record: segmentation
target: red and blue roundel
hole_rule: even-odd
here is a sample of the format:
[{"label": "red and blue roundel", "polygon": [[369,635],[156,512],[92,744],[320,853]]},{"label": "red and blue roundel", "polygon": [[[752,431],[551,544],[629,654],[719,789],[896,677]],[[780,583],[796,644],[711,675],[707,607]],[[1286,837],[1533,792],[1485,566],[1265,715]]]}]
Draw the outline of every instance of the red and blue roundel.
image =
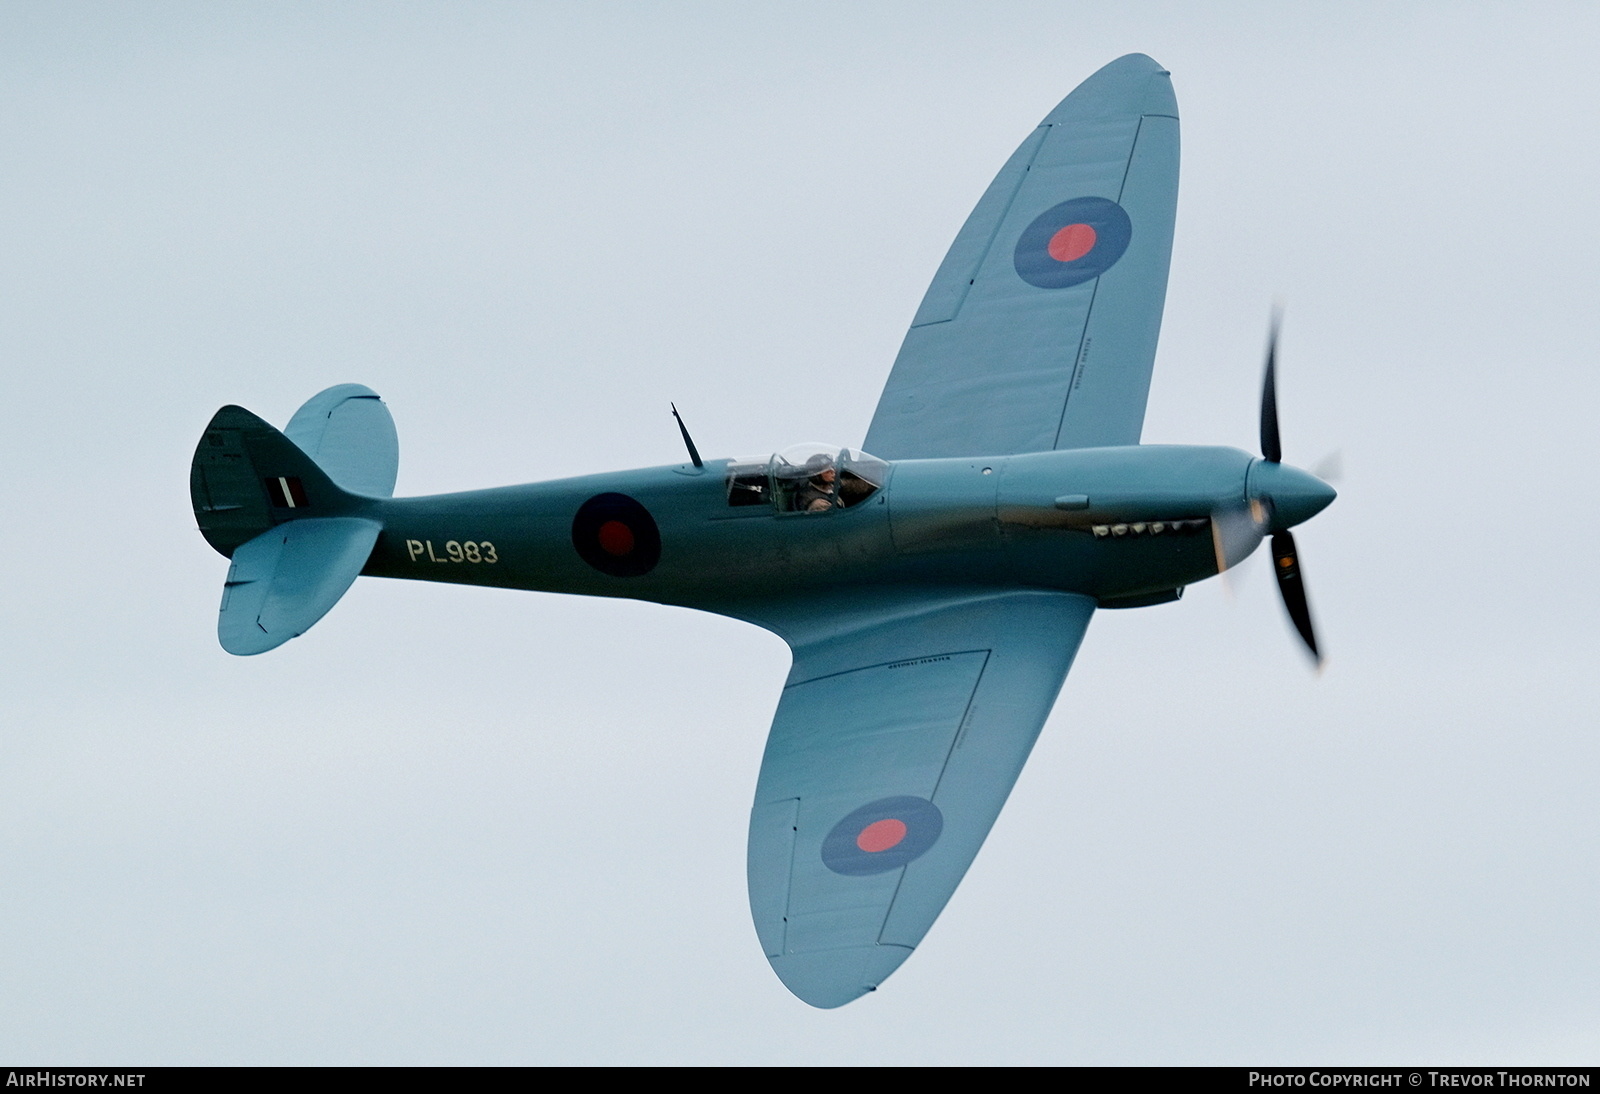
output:
[{"label": "red and blue roundel", "polygon": [[577,511],[572,524],[572,541],[577,552],[585,562],[604,573],[620,577],[640,576],[654,568],[660,558],[661,540],[658,526],[647,509],[633,498],[619,493],[604,493],[590,498]]},{"label": "red and blue roundel", "polygon": [[1131,239],[1131,221],[1121,206],[1107,199],[1096,197],[1081,197],[1058,204],[1035,218],[1019,237],[1014,254],[1015,270],[1024,280],[1037,287],[1051,289],[1070,287],[1097,278],[1122,257]]},{"label": "red and blue roundel", "polygon": [[882,799],[860,807],[836,824],[824,841],[821,853],[824,864],[835,873],[851,876],[864,876],[886,872],[908,864],[932,847],[942,833],[943,819],[940,810],[931,802],[923,798],[903,796]]}]

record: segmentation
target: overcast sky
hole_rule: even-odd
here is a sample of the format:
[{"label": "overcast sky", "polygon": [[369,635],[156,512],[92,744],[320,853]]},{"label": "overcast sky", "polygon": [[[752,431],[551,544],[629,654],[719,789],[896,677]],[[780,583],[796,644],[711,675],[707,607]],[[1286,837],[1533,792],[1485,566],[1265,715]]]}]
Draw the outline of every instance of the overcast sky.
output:
[{"label": "overcast sky", "polygon": [[[33,1063],[1590,1063],[1600,1054],[1600,841],[1595,449],[1600,343],[1600,9],[1591,4],[1115,4],[8,4],[0,6],[0,446],[9,497],[0,592],[0,1059]],[[400,427],[402,495],[680,461],[672,399],[708,456],[767,452],[807,438],[859,445],[907,322],[955,231],[1007,155],[1064,94],[1106,61],[1139,50],[1170,68],[1183,116],[1183,174],[1168,304],[1144,440],[1254,446],[1261,351],[1272,298],[1286,301],[1280,400],[1286,458],[1306,466],[1342,453],[1341,498],[1297,537],[1330,666],[1309,672],[1260,559],[1166,607],[1098,615],[1038,746],[987,846],[919,952],[875,995],[827,1013],[793,999],[761,956],[743,892],[746,818],[765,735],[789,662],[781,640],[742,623],[659,606],[363,579],[312,633],[257,659],[226,656],[214,634],[224,563],[193,528],[186,473],[199,432],[218,405],[239,402],[279,425],[324,386],[361,381],[384,395]]]}]

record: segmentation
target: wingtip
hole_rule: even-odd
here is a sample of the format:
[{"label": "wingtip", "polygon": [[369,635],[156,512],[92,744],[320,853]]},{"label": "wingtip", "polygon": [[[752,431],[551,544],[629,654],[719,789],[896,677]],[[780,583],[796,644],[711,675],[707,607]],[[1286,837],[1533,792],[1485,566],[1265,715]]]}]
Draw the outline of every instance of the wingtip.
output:
[{"label": "wingtip", "polygon": [[1070,121],[1075,117],[1103,116],[1108,114],[1178,116],[1178,107],[1168,71],[1150,56],[1131,52],[1103,66],[1082,82],[1046,116],[1041,124],[1051,125]]},{"label": "wingtip", "polygon": [[817,1009],[834,1009],[845,1005],[874,990],[914,952],[910,947],[894,945],[874,945],[768,957],[781,982],[798,998]]}]

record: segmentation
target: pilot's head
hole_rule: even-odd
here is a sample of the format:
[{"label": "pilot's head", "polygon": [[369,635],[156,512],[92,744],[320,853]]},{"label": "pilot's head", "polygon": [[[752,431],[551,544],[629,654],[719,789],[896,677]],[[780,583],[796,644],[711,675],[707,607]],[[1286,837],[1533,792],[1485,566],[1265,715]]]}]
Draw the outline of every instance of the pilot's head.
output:
[{"label": "pilot's head", "polygon": [[832,457],[824,454],[818,454],[809,458],[804,467],[805,474],[815,483],[822,485],[832,485],[836,479],[837,474]]}]

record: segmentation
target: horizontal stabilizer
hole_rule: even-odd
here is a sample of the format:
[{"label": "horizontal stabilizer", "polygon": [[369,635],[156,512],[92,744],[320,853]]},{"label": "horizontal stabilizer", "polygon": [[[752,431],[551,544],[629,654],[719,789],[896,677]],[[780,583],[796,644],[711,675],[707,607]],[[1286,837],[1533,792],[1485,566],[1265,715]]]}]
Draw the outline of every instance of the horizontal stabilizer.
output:
[{"label": "horizontal stabilizer", "polygon": [[393,494],[398,468],[398,436],[392,417],[376,392],[360,384],[342,384],[327,389],[308,400],[293,416],[283,433],[316,462],[338,486],[347,491],[368,496],[389,497]]},{"label": "horizontal stabilizer", "polygon": [[299,519],[276,526],[241,545],[234,552],[223,595],[218,626],[219,641],[227,652],[241,656],[264,653],[303,633],[326,614],[352,584],[368,560],[382,527],[379,523],[358,517]]}]

